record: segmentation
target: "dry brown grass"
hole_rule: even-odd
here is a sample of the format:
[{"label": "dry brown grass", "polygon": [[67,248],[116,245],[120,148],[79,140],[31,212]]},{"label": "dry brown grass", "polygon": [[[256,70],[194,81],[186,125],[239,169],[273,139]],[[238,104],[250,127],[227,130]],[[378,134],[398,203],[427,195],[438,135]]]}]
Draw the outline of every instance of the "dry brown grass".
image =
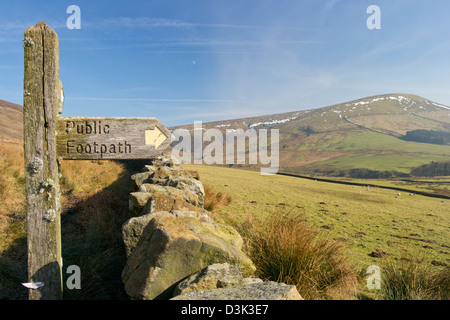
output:
[{"label": "dry brown grass", "polygon": [[204,199],[204,208],[209,211],[214,212],[219,208],[223,206],[229,205],[232,201],[232,197],[229,195],[225,193],[221,192],[215,192],[215,191],[212,187],[208,185],[204,185],[205,196]]},{"label": "dry brown grass", "polygon": [[13,299],[21,299],[25,297],[17,284],[26,280],[26,229],[25,224],[26,220],[25,205],[24,179],[23,150],[21,143],[4,140],[0,142],[0,299],[4,298]]},{"label": "dry brown grass", "polygon": [[16,237],[15,232],[23,236],[23,231],[25,215],[24,201],[25,203],[24,182],[23,149],[21,144],[15,143],[1,142],[0,145],[0,253],[9,247]]},{"label": "dry brown grass", "polygon": [[248,254],[257,267],[257,276],[263,279],[295,285],[303,298],[311,300],[324,299],[354,299],[356,293],[357,275],[348,264],[346,259],[343,244],[320,235],[309,227],[302,219],[297,216],[279,211],[259,220],[252,218],[248,219],[245,223],[237,227],[246,241]]},{"label": "dry brown grass", "polygon": [[[6,250],[16,238],[25,235],[25,215],[24,170],[23,149],[22,144],[4,141],[0,143],[0,252]],[[77,199],[87,198],[109,186],[119,179],[120,175],[124,173],[124,169],[123,165],[109,161],[61,161],[61,170],[63,177],[61,181],[61,188],[63,193],[69,193],[76,194]],[[63,198],[62,205],[67,207],[64,196]]]},{"label": "dry brown grass", "polygon": [[89,193],[99,191],[110,185],[119,178],[119,176],[123,173],[124,169],[123,165],[113,161],[101,160],[87,160],[83,161],[77,160],[65,160],[60,162],[60,167],[62,175],[61,183],[64,190],[63,191],[77,193]]},{"label": "dry brown grass", "polygon": [[[101,238],[102,242],[111,243],[116,242],[117,238],[120,234],[120,227],[117,227],[117,218],[122,223],[123,217],[127,212],[129,185],[129,176],[123,164],[111,161],[61,161],[62,182],[61,187],[63,195],[62,200],[63,214],[67,223],[64,227],[76,232],[80,232],[84,237],[95,239],[96,242]],[[67,234],[71,234],[70,230]]]},{"label": "dry brown grass", "polygon": [[450,267],[446,266],[437,270],[425,261],[425,254],[420,252],[413,252],[398,260],[391,260],[385,261],[382,267],[382,290],[384,294],[384,299],[389,300],[450,300]]}]

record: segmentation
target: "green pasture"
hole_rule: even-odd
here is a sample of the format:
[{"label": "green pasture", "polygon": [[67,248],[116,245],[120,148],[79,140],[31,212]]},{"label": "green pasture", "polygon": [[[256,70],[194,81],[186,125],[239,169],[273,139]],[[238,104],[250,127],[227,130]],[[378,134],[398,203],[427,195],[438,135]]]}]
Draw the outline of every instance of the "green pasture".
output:
[{"label": "green pasture", "polygon": [[357,270],[364,270],[370,265],[379,263],[381,258],[371,257],[372,252],[385,252],[390,258],[401,259],[407,252],[426,255],[428,261],[449,264],[450,254],[450,200],[419,196],[410,196],[406,193],[378,188],[370,188],[330,183],[285,176],[263,176],[258,172],[228,168],[207,166],[184,165],[185,169],[197,170],[203,183],[212,187],[218,192],[226,192],[234,199],[230,205],[220,208],[217,213],[218,219],[228,223],[238,225],[250,216],[257,218],[281,210],[300,215],[319,232],[336,240],[346,244],[350,261]]}]

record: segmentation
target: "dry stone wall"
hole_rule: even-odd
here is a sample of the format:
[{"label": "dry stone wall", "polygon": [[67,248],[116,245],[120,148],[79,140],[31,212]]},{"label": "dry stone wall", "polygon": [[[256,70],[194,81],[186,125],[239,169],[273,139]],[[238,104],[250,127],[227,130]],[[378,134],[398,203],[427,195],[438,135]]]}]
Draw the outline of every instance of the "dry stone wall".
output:
[{"label": "dry stone wall", "polygon": [[123,224],[122,233],[126,251],[127,261],[121,276],[127,293],[133,299],[175,299],[179,300],[226,299],[224,298],[249,300],[254,299],[279,299],[298,300],[302,299],[295,287],[273,282],[264,282],[253,277],[256,268],[250,259],[242,250],[243,240],[237,231],[230,226],[216,223],[210,216],[208,211],[203,208],[205,193],[197,172],[184,170],[174,161],[166,157],[158,157],[145,166],[143,171],[132,176],[132,192],[130,193],[129,208],[134,216]]}]

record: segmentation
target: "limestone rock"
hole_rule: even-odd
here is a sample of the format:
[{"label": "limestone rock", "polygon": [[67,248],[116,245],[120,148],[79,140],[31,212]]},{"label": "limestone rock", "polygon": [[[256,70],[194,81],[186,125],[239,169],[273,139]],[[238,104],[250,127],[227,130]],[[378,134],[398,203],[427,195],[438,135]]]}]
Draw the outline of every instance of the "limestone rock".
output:
[{"label": "limestone rock", "polygon": [[152,165],[145,165],[143,169],[143,172],[149,172],[154,173],[156,171],[157,167]]},{"label": "limestone rock", "polygon": [[205,193],[204,188],[201,182],[193,178],[186,177],[180,176],[172,176],[165,178],[155,178],[153,177],[148,181],[152,184],[156,185],[167,186],[179,189],[188,193],[192,193],[196,195],[198,199],[198,205],[203,207],[204,201],[204,197]]},{"label": "limestone rock", "polygon": [[146,172],[138,173],[131,176],[132,184],[132,190],[134,191],[138,190],[140,186],[144,183],[148,182],[148,180],[153,174],[153,172],[147,171]]},{"label": "limestone rock", "polygon": [[168,179],[172,176],[175,175],[174,171],[181,171],[182,173],[182,170],[174,170],[170,167],[157,167],[157,168],[154,172],[152,178],[155,179]]},{"label": "limestone rock", "polygon": [[251,282],[253,283],[262,282],[262,279],[252,278],[244,278],[237,267],[226,263],[218,264],[211,265],[204,269],[188,277],[179,283],[176,287],[173,294],[174,296],[191,292],[208,290],[227,287],[231,286],[247,284]]},{"label": "limestone rock", "polygon": [[176,197],[185,199],[188,202],[196,206],[201,206],[204,204],[199,202],[199,196],[192,192],[186,189],[179,189],[174,187],[168,186],[164,186],[152,184],[145,184],[140,185],[139,192],[150,193],[152,194],[161,193]]},{"label": "limestone rock", "polygon": [[216,289],[192,292],[175,296],[170,300],[304,300],[299,293],[295,286],[270,281],[268,282],[256,283],[244,285],[228,287]]},{"label": "limestone rock", "polygon": [[[208,215],[208,211],[204,210],[200,211],[187,211],[177,210],[173,210],[169,212],[176,217],[189,217],[194,218],[198,220],[206,226],[208,227],[211,224],[216,224],[212,218]],[[226,237],[222,237],[226,240],[232,244],[233,241],[229,240],[228,241]]]},{"label": "limestone rock", "polygon": [[253,263],[242,251],[231,244],[216,230],[209,226],[213,223],[197,218],[201,213],[195,212],[174,211],[173,213],[167,212],[153,213],[138,242],[132,250],[122,274],[122,278],[127,294],[134,299],[144,299],[169,298],[178,282],[190,275],[203,269],[209,265],[217,263],[228,263],[236,266],[245,277],[253,274],[255,270]]},{"label": "limestone rock", "polygon": [[125,247],[127,257],[129,257],[132,251],[137,244],[145,228],[148,224],[151,218],[151,214],[141,216],[132,218],[126,221],[122,226],[122,236]]},{"label": "limestone rock", "polygon": [[145,206],[152,195],[151,193],[145,192],[131,192],[130,195],[129,199],[130,203],[130,210],[139,210],[145,207]]},{"label": "limestone rock", "polygon": [[200,207],[194,205],[186,201],[185,198],[180,197],[176,197],[169,195],[161,193],[155,193],[148,199],[146,204],[142,210],[142,214],[146,214],[158,212],[163,211],[171,211],[175,210],[186,211],[190,211],[207,212],[206,210]]},{"label": "limestone rock", "polygon": [[[145,228],[148,224],[152,218],[152,214],[156,212],[151,212],[137,217],[133,217],[126,221],[122,226],[122,236],[126,252],[126,256],[129,257],[131,253],[138,243],[143,232]],[[200,211],[186,211],[174,210],[170,212],[176,216],[189,216],[197,219],[202,222],[206,222],[209,224],[214,224],[214,222],[208,215],[206,210],[195,207],[192,208],[197,208]],[[234,238],[233,242],[238,242],[238,240]]]},{"label": "limestone rock", "polygon": [[129,202],[130,200],[130,210],[138,212],[135,214],[140,214],[150,199],[155,196],[161,195],[160,198],[165,196],[169,196],[173,199],[179,203],[186,202],[194,206],[203,207],[199,203],[199,197],[195,194],[185,189],[183,190],[168,186],[163,186],[144,183],[140,186],[139,191],[130,193]]},{"label": "limestone rock", "polygon": [[[134,191],[138,189],[142,184],[147,183],[154,183],[162,178],[163,182],[158,184],[164,185],[164,182],[168,179],[184,178],[185,179],[193,179],[198,182],[196,183],[201,185],[201,182],[199,180],[199,175],[197,171],[187,170],[174,169],[170,167],[159,167],[146,165],[143,172],[137,173],[131,176],[132,184],[132,190]],[[193,184],[192,182],[189,184]]]},{"label": "limestone rock", "polygon": [[154,166],[161,167],[168,167],[177,169],[181,169],[180,165],[173,160],[168,158],[168,157],[161,156],[151,160],[151,164]]},{"label": "limestone rock", "polygon": [[204,188],[201,182],[195,179],[180,176],[180,177],[173,178],[166,181],[165,185],[192,192],[192,193],[196,194],[199,200],[199,205],[203,207],[205,193]]},{"label": "limestone rock", "polygon": [[221,237],[235,247],[239,249],[242,249],[244,243],[242,238],[238,232],[232,227],[227,225],[215,223],[206,223],[204,226],[212,231],[213,233],[220,234]]}]

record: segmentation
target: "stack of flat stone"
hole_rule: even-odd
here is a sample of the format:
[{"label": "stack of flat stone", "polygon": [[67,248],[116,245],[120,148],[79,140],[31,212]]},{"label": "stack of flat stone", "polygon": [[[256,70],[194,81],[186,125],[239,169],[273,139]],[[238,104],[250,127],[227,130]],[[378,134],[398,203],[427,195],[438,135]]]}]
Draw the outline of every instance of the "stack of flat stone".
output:
[{"label": "stack of flat stone", "polygon": [[130,209],[134,215],[121,228],[127,256],[127,261],[121,277],[127,293],[132,299],[176,299],[225,299],[223,295],[236,299],[294,299],[302,299],[294,286],[263,281],[252,277],[256,269],[249,257],[242,251],[243,241],[238,232],[230,226],[216,223],[210,216],[208,211],[203,208],[204,198],[204,189],[197,172],[184,170],[174,161],[166,157],[159,157],[146,166],[143,171],[132,176],[132,192],[130,196]]}]

